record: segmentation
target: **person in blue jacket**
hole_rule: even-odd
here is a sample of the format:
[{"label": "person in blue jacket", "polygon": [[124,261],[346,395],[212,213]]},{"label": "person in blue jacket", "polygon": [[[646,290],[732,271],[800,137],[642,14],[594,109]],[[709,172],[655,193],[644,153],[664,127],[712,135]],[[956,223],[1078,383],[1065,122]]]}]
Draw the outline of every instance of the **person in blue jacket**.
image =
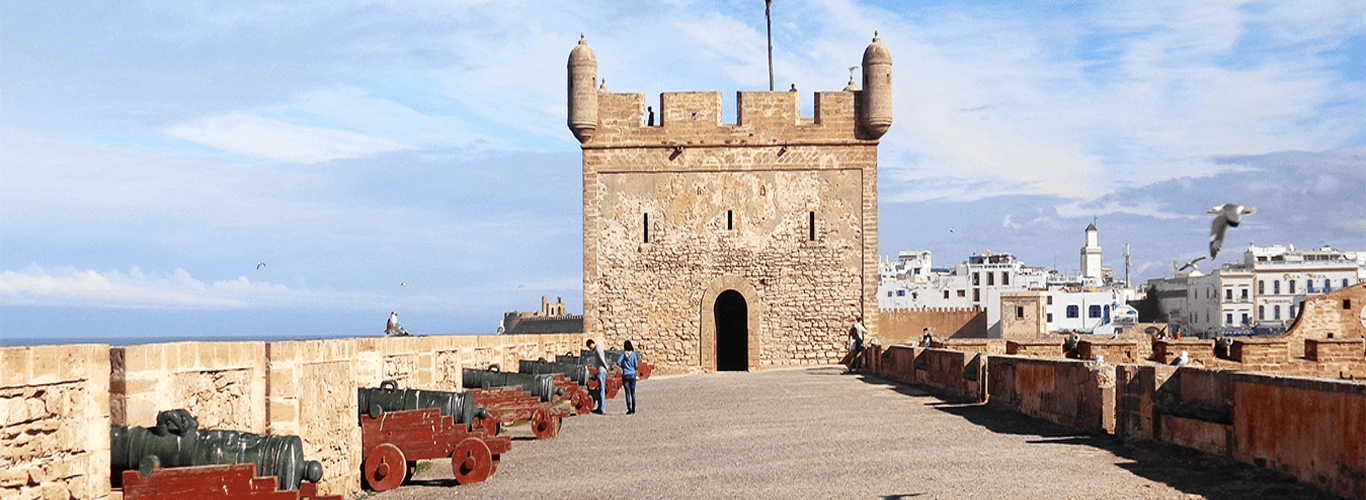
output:
[{"label": "person in blue jacket", "polygon": [[623,349],[616,362],[617,366],[621,368],[622,372],[622,384],[625,391],[625,398],[627,405],[627,415],[635,414],[636,400],[635,393],[637,378],[637,371],[639,363],[639,355],[635,352],[631,341],[626,340],[623,345]]}]

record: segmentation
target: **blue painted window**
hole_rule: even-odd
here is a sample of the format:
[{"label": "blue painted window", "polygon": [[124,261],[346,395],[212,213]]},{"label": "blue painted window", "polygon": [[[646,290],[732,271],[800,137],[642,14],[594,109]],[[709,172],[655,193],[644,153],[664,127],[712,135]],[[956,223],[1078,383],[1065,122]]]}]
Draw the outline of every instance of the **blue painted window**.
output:
[{"label": "blue painted window", "polygon": [[1067,306],[1066,318],[1079,318],[1079,307],[1075,305]]},{"label": "blue painted window", "polygon": [[1088,309],[1088,318],[1100,318],[1102,315],[1102,311],[1101,306],[1097,305],[1091,305]]}]

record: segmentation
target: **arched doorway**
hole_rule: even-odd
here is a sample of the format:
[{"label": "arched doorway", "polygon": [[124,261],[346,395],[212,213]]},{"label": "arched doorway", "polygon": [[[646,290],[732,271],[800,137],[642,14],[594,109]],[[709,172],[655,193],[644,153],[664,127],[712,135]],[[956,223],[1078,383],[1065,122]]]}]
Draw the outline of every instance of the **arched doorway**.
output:
[{"label": "arched doorway", "polygon": [[748,306],[744,296],[736,290],[726,290],[717,296],[713,308],[716,337],[716,366],[718,371],[747,371],[749,354],[748,341]]}]

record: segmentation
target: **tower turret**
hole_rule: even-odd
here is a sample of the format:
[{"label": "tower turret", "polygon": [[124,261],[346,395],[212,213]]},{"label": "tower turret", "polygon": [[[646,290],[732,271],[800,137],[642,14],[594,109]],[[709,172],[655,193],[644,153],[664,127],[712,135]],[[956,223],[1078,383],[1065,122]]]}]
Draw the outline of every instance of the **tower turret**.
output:
[{"label": "tower turret", "polygon": [[585,38],[581,35],[581,39],[578,44],[571,52],[568,62],[568,126],[581,143],[588,141],[598,128],[598,91],[596,87],[597,77],[596,73],[597,69],[596,59],[592,50],[587,46]]},{"label": "tower turret", "polygon": [[866,48],[862,62],[863,74],[861,123],[864,131],[874,139],[880,138],[890,127],[892,120],[892,94],[891,81],[892,61],[890,53],[875,31],[874,41]]}]

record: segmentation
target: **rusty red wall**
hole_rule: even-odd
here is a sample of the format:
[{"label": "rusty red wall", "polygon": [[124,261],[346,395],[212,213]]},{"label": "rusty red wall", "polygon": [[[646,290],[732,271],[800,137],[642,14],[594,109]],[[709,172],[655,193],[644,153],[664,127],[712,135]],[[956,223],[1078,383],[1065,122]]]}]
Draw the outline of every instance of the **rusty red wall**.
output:
[{"label": "rusty red wall", "polygon": [[988,358],[988,375],[987,384],[989,404],[1013,409],[1034,417],[1098,432],[1113,432],[1115,423],[1115,367],[1111,365],[1064,359],[1044,359],[1007,355]]},{"label": "rusty red wall", "polygon": [[891,346],[886,349],[881,359],[880,374],[897,380],[924,385],[949,393],[963,399],[984,402],[985,394],[983,387],[986,382],[985,370],[987,355],[979,353],[941,349],[927,349],[909,346]]},{"label": "rusty red wall", "polygon": [[1366,383],[1257,374],[1243,372],[1233,374],[1234,424],[1235,445],[1232,456],[1236,459],[1274,469],[1348,497],[1366,498]]}]

